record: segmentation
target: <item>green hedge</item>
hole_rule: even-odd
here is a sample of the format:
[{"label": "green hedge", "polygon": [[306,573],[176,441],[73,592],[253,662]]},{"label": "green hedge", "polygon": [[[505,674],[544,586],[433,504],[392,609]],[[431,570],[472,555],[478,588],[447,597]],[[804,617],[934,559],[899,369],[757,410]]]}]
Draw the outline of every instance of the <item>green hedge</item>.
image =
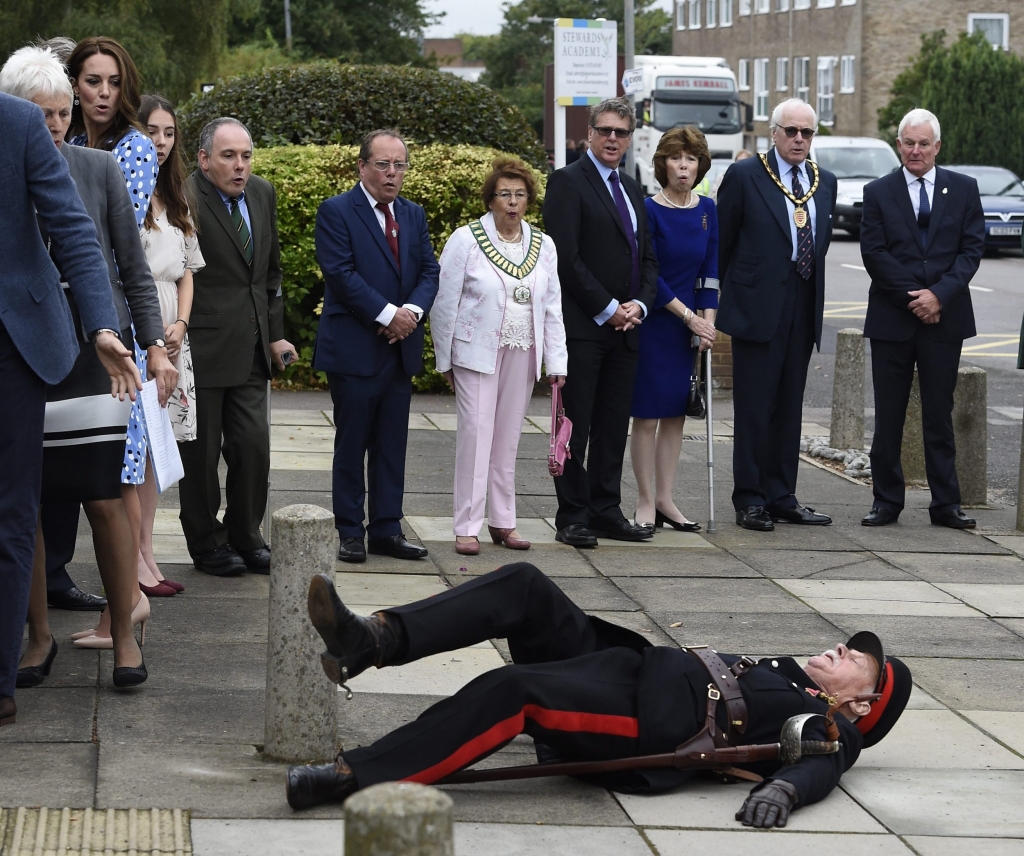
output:
[{"label": "green hedge", "polygon": [[258,145],[269,146],[320,144],[356,145],[368,131],[383,127],[398,127],[408,140],[423,144],[446,143],[484,146],[515,154],[538,168],[546,169],[547,157],[524,115],[504,98],[483,86],[465,81],[452,74],[400,66],[374,65],[343,65],[329,62],[294,68],[272,68],[219,82],[212,91],[196,95],[179,108],[178,119],[187,153],[196,153],[199,133],[205,123],[224,114],[235,117],[247,124]]},{"label": "green hedge", "polygon": [[[254,172],[273,183],[278,193],[278,224],[281,247],[285,309],[285,337],[297,347],[300,357],[280,377],[283,385],[297,387],[323,387],[327,378],[310,367],[325,285],[315,255],[314,232],[316,212],[321,201],[352,188],[358,179],[356,146],[310,146],[279,147],[255,150]],[[411,167],[403,184],[402,195],[424,207],[433,246],[438,257],[452,231],[485,212],[478,193],[495,157],[501,154],[498,150],[464,145],[410,146]],[[434,370],[433,346],[428,332],[424,353],[426,368],[414,381],[414,388],[419,392],[447,390],[446,382]],[[527,213],[527,220],[540,225],[540,207],[543,200],[544,176],[536,170],[540,197]]]}]

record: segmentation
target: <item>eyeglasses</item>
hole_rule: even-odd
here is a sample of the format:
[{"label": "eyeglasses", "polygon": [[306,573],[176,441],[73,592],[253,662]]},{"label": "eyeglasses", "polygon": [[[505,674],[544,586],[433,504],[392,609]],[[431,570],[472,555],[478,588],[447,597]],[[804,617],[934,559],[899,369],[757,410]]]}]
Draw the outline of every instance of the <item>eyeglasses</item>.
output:
[{"label": "eyeglasses", "polygon": [[592,126],[594,131],[600,136],[606,138],[612,136],[618,139],[628,139],[633,132],[628,129],[608,127],[606,126],[596,127],[598,126]]},{"label": "eyeglasses", "polygon": [[501,191],[494,193],[495,197],[507,202],[514,198],[518,201],[526,200],[528,195],[525,191],[518,191],[514,193],[510,191]]},{"label": "eyeglasses", "polygon": [[393,162],[385,160],[371,161],[371,164],[375,170],[382,172],[386,172],[390,168],[394,168],[396,172],[404,172],[409,169],[410,163],[398,161]]},{"label": "eyeglasses", "polygon": [[784,131],[787,138],[793,138],[800,134],[801,138],[805,140],[811,140],[817,131],[815,129],[807,128],[799,128],[792,126],[780,127],[782,126],[777,126],[779,130]]}]

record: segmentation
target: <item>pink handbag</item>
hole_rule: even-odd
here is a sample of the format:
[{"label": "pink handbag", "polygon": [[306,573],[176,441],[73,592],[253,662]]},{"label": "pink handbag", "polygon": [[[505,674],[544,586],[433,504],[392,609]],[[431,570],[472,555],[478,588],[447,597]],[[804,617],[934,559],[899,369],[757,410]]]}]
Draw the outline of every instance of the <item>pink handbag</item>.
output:
[{"label": "pink handbag", "polygon": [[548,468],[550,474],[555,477],[561,476],[564,471],[565,461],[572,457],[569,445],[572,433],[572,421],[565,416],[564,408],[562,402],[561,388],[557,385],[557,381],[552,379],[552,416]]}]

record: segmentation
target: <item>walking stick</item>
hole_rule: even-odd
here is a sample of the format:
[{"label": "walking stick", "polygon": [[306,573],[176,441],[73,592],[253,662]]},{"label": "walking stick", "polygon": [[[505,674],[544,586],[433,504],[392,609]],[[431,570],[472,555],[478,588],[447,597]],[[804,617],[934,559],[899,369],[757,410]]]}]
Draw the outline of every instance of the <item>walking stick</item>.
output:
[{"label": "walking stick", "polygon": [[709,505],[709,518],[707,526],[707,533],[712,534],[717,532],[715,517],[714,488],[713,422],[712,411],[712,371],[711,348],[705,352],[706,388],[706,422],[707,444],[708,487]]}]

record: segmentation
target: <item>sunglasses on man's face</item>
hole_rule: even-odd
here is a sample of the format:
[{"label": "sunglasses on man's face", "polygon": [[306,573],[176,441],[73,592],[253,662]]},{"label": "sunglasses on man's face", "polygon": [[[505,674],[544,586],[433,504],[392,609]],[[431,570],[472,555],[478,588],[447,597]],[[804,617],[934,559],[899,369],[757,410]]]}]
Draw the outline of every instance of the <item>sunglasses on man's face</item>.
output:
[{"label": "sunglasses on man's face", "polygon": [[809,140],[814,136],[816,132],[815,129],[807,128],[800,128],[792,126],[779,127],[785,134],[787,138],[794,138],[799,133],[802,139]]},{"label": "sunglasses on man's face", "polygon": [[606,138],[612,136],[618,139],[628,139],[632,133],[629,129],[621,128],[616,128],[604,126],[592,126],[594,131],[600,136]]}]

